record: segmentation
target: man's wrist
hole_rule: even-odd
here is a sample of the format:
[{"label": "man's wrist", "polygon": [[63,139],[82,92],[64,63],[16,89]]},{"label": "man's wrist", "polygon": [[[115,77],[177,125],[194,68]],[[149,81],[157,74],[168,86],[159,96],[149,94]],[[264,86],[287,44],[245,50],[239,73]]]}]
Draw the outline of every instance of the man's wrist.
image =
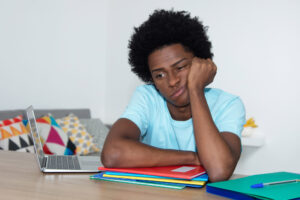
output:
[{"label": "man's wrist", "polygon": [[199,97],[204,96],[204,88],[206,87],[189,87],[188,89],[190,97],[192,98],[192,96],[196,96]]}]

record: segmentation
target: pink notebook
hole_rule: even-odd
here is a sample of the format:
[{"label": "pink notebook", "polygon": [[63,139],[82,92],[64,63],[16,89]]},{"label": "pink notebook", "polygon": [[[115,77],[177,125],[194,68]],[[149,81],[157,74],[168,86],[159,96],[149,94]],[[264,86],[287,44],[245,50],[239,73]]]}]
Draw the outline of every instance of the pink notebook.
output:
[{"label": "pink notebook", "polygon": [[205,173],[206,173],[205,169],[200,165],[184,165],[180,166],[171,166],[157,167],[137,168],[111,168],[99,167],[98,169],[101,171],[108,171],[119,172],[132,173],[148,175],[160,176],[176,178],[187,179],[192,179]]}]

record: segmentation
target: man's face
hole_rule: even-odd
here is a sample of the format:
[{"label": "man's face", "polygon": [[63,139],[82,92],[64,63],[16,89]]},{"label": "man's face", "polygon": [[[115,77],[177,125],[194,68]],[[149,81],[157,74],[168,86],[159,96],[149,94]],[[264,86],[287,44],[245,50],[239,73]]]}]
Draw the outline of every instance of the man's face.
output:
[{"label": "man's face", "polygon": [[192,60],[194,56],[191,52],[187,51],[181,44],[174,44],[172,45],[166,46],[151,53],[148,58],[148,63],[154,84],[161,94],[166,98],[167,102],[176,107],[183,107],[189,105],[190,102],[189,97],[187,85],[187,80]]}]

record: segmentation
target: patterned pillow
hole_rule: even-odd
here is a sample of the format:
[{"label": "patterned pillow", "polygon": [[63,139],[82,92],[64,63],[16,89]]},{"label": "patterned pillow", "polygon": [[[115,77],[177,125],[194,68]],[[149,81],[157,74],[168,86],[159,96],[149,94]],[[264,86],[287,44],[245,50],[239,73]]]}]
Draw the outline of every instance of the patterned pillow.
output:
[{"label": "patterned pillow", "polygon": [[99,152],[100,150],[93,142],[93,137],[87,132],[85,128],[80,122],[78,118],[78,117],[73,114],[69,114],[69,115],[63,118],[57,119],[57,122],[68,135],[72,141],[73,141],[76,146],[76,150],[77,154],[85,155],[91,153],[95,152]]},{"label": "patterned pillow", "polygon": [[4,126],[0,127],[0,132],[1,136],[0,143],[0,149],[5,150],[15,151],[26,152],[34,152],[33,142],[29,133],[25,127],[22,121],[21,122],[10,124],[12,125]]},{"label": "patterned pillow", "polygon": [[14,123],[21,122],[23,118],[22,115],[19,115],[19,116],[12,118],[1,121],[0,122],[0,127],[6,126]]},{"label": "patterned pillow", "polygon": [[36,120],[37,121],[37,125],[41,138],[41,142],[43,146],[44,153],[47,154],[67,155],[71,155],[76,154],[76,147],[65,132],[60,127],[52,116],[47,115]]}]

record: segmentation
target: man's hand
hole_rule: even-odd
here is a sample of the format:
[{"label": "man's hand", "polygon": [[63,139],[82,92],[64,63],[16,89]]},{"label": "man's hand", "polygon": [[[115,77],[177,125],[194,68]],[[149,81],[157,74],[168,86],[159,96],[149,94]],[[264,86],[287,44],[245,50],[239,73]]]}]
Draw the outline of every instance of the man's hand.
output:
[{"label": "man's hand", "polygon": [[191,90],[202,90],[209,84],[213,81],[217,71],[217,68],[213,61],[210,59],[201,59],[197,57],[194,57],[192,61],[188,77],[188,88]]}]

